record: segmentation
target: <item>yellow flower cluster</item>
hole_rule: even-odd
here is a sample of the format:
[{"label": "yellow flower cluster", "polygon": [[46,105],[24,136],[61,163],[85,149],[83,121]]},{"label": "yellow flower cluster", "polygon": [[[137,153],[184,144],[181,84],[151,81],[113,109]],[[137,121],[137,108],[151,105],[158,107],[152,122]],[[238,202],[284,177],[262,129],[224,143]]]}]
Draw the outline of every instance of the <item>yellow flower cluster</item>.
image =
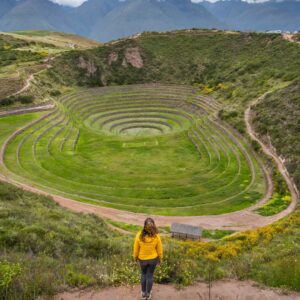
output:
[{"label": "yellow flower cluster", "polygon": [[268,244],[273,238],[276,234],[281,233],[287,233],[292,231],[291,224],[300,224],[300,214],[295,213],[287,219],[276,223],[271,225],[260,228],[237,233],[224,238],[220,241],[208,242],[180,242],[184,248],[185,254],[189,257],[196,259],[204,259],[210,262],[218,262],[223,259],[226,259],[235,257],[243,250],[250,249],[259,243]]}]

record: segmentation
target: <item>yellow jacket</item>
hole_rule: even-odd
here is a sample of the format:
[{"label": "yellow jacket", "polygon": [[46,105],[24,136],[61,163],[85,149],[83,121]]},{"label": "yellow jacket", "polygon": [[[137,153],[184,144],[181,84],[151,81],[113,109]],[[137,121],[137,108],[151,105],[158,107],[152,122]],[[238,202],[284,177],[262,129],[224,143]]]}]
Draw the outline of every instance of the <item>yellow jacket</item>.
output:
[{"label": "yellow jacket", "polygon": [[140,239],[141,230],[136,235],[134,243],[133,254],[134,259],[146,260],[153,259],[157,257],[159,257],[161,261],[163,257],[163,249],[161,239],[159,234],[158,234],[154,237],[145,236],[145,242]]}]

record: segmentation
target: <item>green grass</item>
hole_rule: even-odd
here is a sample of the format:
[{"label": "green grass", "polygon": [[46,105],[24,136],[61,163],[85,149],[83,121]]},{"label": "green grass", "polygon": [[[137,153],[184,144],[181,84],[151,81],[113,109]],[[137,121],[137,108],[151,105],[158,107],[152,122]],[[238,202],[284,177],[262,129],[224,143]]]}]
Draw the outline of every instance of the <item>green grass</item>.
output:
[{"label": "green grass", "polygon": [[33,121],[37,119],[45,113],[41,113],[39,112],[37,113],[30,113],[26,114],[9,116],[3,117],[0,118],[0,144],[2,144],[6,138],[15,131],[20,128]]},{"label": "green grass", "polygon": [[230,230],[211,230],[203,229],[202,233],[202,237],[204,238],[217,240],[232,234],[236,231]]},{"label": "green grass", "polygon": [[[127,231],[134,234],[143,229],[143,226],[139,225],[130,224],[122,222],[110,220],[111,219],[106,219],[105,221],[114,226]],[[170,227],[168,226],[160,226],[158,227],[159,233],[167,234],[170,233]]]},{"label": "green grass", "polygon": [[14,32],[21,35],[38,36],[49,36],[52,32],[53,34],[53,31],[45,30],[19,30],[17,31]]},{"label": "green grass", "polygon": [[290,205],[291,200],[291,196],[289,195],[285,195],[283,196],[277,193],[276,193],[272,195],[272,196],[268,201],[268,202],[260,207],[255,211],[264,216],[268,216],[276,214],[285,209]]},{"label": "green grass", "polygon": [[143,227],[138,225],[128,224],[129,223],[120,222],[111,220],[107,220],[105,221],[114,226],[127,231],[132,233],[136,233],[141,230],[142,230]]},{"label": "green grass", "polygon": [[[170,92],[166,85],[155,89],[145,86],[133,86],[93,90],[87,90],[63,96],[59,105],[58,111],[18,136],[7,147],[5,155],[5,163],[14,179],[32,184],[45,190],[81,201],[136,212],[152,213],[163,215],[195,215],[218,214],[238,210],[254,203],[261,198],[265,190],[264,177],[256,160],[246,146],[229,132],[209,119],[213,109],[205,110],[205,101],[197,103],[203,114],[195,115],[185,100],[188,95],[192,95],[193,91],[190,87],[173,87],[177,93]],[[144,127],[154,126],[161,130],[160,134],[149,135],[123,134],[123,129],[131,127],[144,133]],[[178,109],[179,105],[186,105],[185,109]],[[135,146],[124,148],[124,144]],[[161,105],[154,104],[158,100]]]}]

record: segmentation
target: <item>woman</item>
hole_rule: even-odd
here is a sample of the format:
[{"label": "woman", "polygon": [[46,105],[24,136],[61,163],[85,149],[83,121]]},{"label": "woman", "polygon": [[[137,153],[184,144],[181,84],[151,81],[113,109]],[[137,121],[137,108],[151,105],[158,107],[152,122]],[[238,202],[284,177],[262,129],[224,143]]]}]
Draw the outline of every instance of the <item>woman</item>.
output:
[{"label": "woman", "polygon": [[134,260],[140,264],[141,274],[141,289],[142,287],[141,295],[141,299],[151,299],[152,297],[153,276],[156,265],[160,265],[162,261],[163,255],[163,251],[161,239],[155,224],[154,220],[151,218],[147,218],[144,223],[144,227],[142,231],[138,232],[135,239],[133,253]]}]

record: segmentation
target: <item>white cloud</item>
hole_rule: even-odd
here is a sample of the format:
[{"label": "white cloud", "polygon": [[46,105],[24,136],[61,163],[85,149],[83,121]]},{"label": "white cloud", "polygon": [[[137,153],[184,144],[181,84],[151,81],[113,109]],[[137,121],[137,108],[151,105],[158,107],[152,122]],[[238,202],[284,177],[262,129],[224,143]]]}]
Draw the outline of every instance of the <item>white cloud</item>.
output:
[{"label": "white cloud", "polygon": [[57,3],[62,5],[66,5],[75,7],[80,5],[84,2],[88,0],[51,0],[52,2]]}]

